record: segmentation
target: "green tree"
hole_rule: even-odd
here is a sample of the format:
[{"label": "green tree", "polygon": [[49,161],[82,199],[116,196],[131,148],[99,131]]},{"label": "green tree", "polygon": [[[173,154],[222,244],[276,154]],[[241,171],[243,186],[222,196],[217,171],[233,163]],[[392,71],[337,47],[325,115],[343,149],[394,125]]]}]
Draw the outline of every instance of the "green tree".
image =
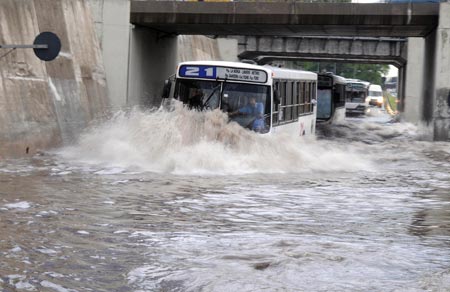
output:
[{"label": "green tree", "polygon": [[379,64],[367,64],[345,63],[323,62],[304,62],[295,61],[291,62],[287,62],[286,66],[297,69],[301,69],[314,72],[332,72],[338,75],[342,76],[346,78],[352,78],[367,81],[371,83],[378,84],[382,85],[382,77],[388,73],[389,69],[389,65]]}]

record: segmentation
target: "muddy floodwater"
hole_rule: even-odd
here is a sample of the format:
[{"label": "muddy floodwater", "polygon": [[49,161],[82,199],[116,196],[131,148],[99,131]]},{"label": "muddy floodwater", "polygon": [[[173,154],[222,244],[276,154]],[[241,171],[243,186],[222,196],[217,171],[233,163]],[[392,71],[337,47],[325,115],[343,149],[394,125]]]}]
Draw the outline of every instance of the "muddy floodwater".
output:
[{"label": "muddy floodwater", "polygon": [[450,143],[424,141],[421,129],[409,124],[392,122],[382,110],[363,118],[349,118],[344,123],[320,130],[316,138],[299,138],[281,134],[257,135],[228,122],[220,112],[199,113],[178,109],[171,113],[131,111],[117,114],[107,121],[92,126],[75,145],[20,160],[0,160],[0,291],[301,291],[450,291]]}]

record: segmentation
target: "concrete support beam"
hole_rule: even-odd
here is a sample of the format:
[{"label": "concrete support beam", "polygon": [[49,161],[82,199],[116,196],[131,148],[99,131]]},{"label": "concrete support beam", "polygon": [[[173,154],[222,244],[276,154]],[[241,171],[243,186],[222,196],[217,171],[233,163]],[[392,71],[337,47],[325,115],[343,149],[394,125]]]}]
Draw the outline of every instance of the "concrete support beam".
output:
[{"label": "concrete support beam", "polygon": [[328,60],[348,62],[354,61],[355,62],[380,63],[393,64],[401,68],[406,63],[407,53],[407,44],[406,39],[378,38],[361,38],[339,37],[276,37],[234,36],[238,41],[239,58],[244,59],[252,59],[261,63],[276,59],[321,60]]},{"label": "concrete support beam", "polygon": [[432,38],[435,39],[435,59],[434,82],[433,88],[435,89],[432,95],[434,98],[434,110],[433,114],[434,124],[434,139],[437,140],[446,141],[450,140],[450,2],[446,2],[440,4],[440,17],[438,29]]}]

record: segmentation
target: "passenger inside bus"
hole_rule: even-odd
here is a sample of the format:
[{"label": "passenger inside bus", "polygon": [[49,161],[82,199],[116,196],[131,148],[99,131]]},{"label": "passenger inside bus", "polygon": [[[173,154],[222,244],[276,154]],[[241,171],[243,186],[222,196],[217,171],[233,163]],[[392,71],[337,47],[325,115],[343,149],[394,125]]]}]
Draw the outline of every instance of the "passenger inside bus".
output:
[{"label": "passenger inside bus", "polygon": [[203,95],[204,97],[203,91],[199,88],[193,88],[189,97],[188,102],[189,107],[193,109],[202,110],[203,104]]},{"label": "passenger inside bus", "polygon": [[[243,118],[248,119],[248,123],[247,127],[254,131],[258,132],[262,132],[265,130],[264,117],[264,107],[263,103],[257,101],[255,97],[250,97],[248,101],[247,105],[244,106],[233,112],[229,113],[229,117],[238,116],[243,116]],[[242,121],[238,123],[242,125]]]}]

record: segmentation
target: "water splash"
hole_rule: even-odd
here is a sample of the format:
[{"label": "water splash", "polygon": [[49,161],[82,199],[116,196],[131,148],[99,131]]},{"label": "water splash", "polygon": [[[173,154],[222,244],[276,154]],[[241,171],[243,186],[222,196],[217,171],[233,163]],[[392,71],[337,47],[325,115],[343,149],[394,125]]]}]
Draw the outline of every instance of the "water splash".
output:
[{"label": "water splash", "polygon": [[365,119],[348,119],[341,123],[326,125],[319,127],[318,136],[324,138],[338,140],[336,139],[347,141],[356,141],[368,144],[375,144],[384,142],[388,140],[409,141],[413,141],[422,140],[424,129],[410,123],[401,123],[390,119],[386,116],[378,119],[363,118]]},{"label": "water splash", "polygon": [[74,161],[111,167],[166,173],[185,174],[237,174],[260,173],[285,173],[315,171],[345,171],[370,170],[373,166],[367,158],[353,145],[336,144],[331,141],[317,141],[314,137],[304,138],[286,134],[275,134],[261,135],[247,130],[234,123],[229,123],[226,115],[219,110],[204,112],[192,111],[179,104],[171,111],[162,110],[146,111],[134,110],[127,112],[118,112],[109,120],[87,130],[81,137],[77,145],[63,149],[60,153],[64,158]]}]

